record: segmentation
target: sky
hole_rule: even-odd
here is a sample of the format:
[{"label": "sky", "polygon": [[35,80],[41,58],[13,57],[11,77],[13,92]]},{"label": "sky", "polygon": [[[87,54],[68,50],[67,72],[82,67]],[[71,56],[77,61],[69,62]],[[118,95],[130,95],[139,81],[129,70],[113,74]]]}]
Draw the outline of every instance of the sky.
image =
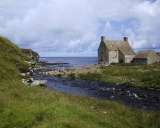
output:
[{"label": "sky", "polygon": [[25,48],[30,48],[38,52],[42,56],[48,56],[52,57],[57,56],[97,56],[97,50],[100,42],[100,38],[102,35],[109,39],[119,40],[123,39],[124,35],[128,37],[131,45],[135,50],[139,49],[143,49],[150,48],[160,49],[160,0],[0,0],[0,35],[7,37],[13,41],[19,46]]}]

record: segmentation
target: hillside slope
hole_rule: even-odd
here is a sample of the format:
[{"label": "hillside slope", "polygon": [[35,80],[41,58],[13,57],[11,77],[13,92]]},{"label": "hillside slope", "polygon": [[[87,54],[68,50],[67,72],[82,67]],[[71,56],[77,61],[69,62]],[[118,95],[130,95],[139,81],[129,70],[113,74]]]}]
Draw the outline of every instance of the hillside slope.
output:
[{"label": "hillside slope", "polygon": [[18,76],[18,72],[20,71],[24,72],[23,71],[27,70],[28,66],[25,62],[28,58],[25,54],[23,54],[22,50],[19,48],[9,40],[7,38],[1,37],[0,38],[0,78],[1,82],[3,80],[10,80],[14,79]]},{"label": "hillside slope", "polygon": [[20,79],[19,72],[27,68],[27,64],[24,62],[29,59],[27,54],[24,54],[21,49],[16,46],[10,41],[6,38],[0,37],[0,128],[107,128],[160,128],[160,112],[158,111],[156,112],[140,110],[126,106],[121,103],[85,98],[77,97],[68,95],[53,91],[48,90],[47,88],[37,87],[32,87],[26,86],[22,84]]}]

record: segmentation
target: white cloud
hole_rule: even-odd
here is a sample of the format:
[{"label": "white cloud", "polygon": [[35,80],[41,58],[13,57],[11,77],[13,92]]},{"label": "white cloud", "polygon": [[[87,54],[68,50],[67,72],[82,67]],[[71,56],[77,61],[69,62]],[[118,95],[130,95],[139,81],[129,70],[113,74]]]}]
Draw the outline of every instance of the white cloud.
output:
[{"label": "white cloud", "polygon": [[30,47],[41,53],[42,56],[64,56],[68,55],[72,56],[91,55],[96,55],[97,49],[98,48],[100,35],[106,35],[112,38],[122,38],[122,36],[128,35],[134,47],[160,47],[160,38],[159,34],[160,24],[160,18],[157,17],[160,16],[160,0],[154,2],[143,0],[98,0],[100,1],[95,0],[89,1],[91,0],[44,0],[30,0],[26,1],[18,0],[0,0],[0,34],[6,36],[10,38],[18,44],[23,47]]}]

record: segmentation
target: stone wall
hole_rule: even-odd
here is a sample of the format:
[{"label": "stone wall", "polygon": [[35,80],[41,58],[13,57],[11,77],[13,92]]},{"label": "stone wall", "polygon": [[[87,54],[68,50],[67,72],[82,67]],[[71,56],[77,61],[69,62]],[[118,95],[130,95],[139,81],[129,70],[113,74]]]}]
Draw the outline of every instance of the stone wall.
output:
[{"label": "stone wall", "polygon": [[159,56],[155,56],[157,55],[150,57],[148,57],[147,65],[148,64],[158,63],[159,61]]},{"label": "stone wall", "polygon": [[114,63],[119,63],[119,54],[118,50],[116,51],[109,51],[109,63],[108,61],[109,64]]},{"label": "stone wall", "polygon": [[125,63],[125,58],[122,52],[119,50],[119,63]]},{"label": "stone wall", "polygon": [[101,43],[98,50],[98,63],[101,64],[105,64],[106,62],[106,56],[107,58],[106,53],[106,48],[104,43],[102,41]]},{"label": "stone wall", "polygon": [[131,63],[132,62],[134,57],[136,56],[134,55],[126,55],[125,58],[125,63]]}]

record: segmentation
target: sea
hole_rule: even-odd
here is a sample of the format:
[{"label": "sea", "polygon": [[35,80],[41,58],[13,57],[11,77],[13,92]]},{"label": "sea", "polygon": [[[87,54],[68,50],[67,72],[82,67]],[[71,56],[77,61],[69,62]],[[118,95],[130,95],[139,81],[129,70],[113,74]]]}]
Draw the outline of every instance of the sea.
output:
[{"label": "sea", "polygon": [[98,58],[96,57],[40,57],[40,61],[42,61],[50,63],[68,63],[70,65],[75,67],[80,66],[93,65],[98,63]]}]

